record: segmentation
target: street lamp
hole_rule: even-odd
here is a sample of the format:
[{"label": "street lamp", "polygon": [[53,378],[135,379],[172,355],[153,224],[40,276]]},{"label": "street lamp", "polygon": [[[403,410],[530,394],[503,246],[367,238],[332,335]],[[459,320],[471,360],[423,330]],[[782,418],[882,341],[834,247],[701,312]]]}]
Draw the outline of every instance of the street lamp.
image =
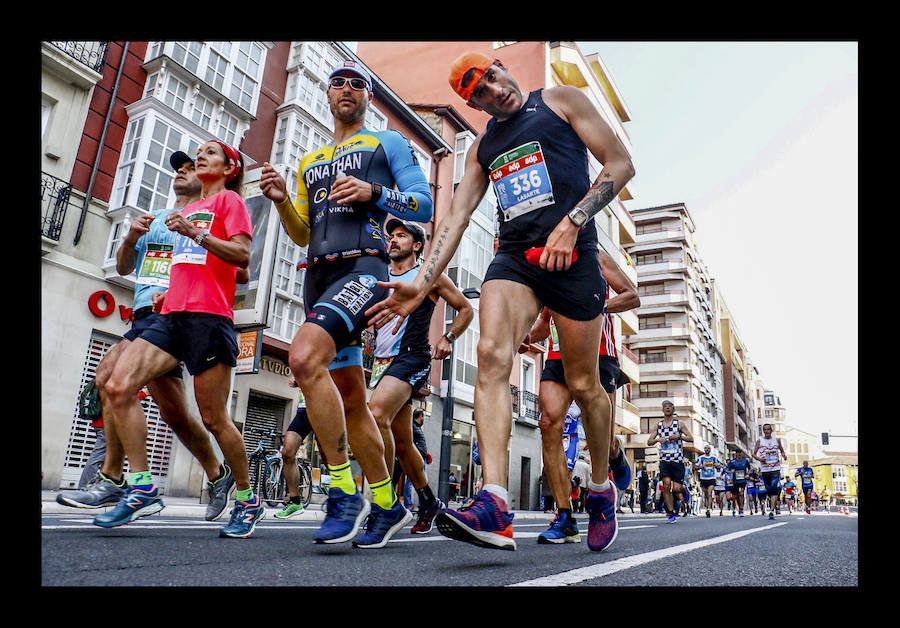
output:
[{"label": "street lamp", "polygon": [[[438,492],[439,499],[449,506],[449,498],[450,488],[449,484],[450,462],[450,452],[452,444],[452,426],[454,410],[453,384],[455,377],[455,343],[451,343],[450,363],[447,388],[443,406]],[[470,299],[480,298],[480,291],[475,288],[467,288],[462,291],[463,295]],[[452,321],[457,316],[454,309]]]}]

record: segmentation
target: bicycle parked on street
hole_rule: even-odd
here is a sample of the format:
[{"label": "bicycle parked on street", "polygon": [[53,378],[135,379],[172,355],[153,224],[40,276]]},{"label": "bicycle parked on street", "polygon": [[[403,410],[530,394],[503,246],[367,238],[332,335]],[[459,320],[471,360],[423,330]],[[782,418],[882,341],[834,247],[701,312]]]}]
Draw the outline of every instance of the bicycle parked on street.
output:
[{"label": "bicycle parked on street", "polygon": [[[280,507],[289,501],[290,495],[283,472],[283,462],[281,454],[281,442],[284,436],[275,429],[270,429],[267,433],[257,428],[248,428],[249,432],[267,436],[269,442],[275,439],[279,450],[265,449],[265,439],[260,438],[256,448],[248,457],[251,486],[255,493],[271,507]],[[297,455],[295,459],[299,475],[299,495],[304,508],[309,505],[313,491],[311,465]]]},{"label": "bicycle parked on street", "polygon": [[[251,488],[255,494],[263,498],[264,493],[265,479],[268,465],[266,451],[264,444],[265,440],[261,437],[267,433],[262,430],[257,428],[247,428],[246,431],[260,435],[257,446],[254,451],[249,454],[248,461]],[[280,434],[274,429],[270,429],[267,435],[269,441]]]},{"label": "bicycle parked on street", "polygon": [[[289,501],[290,495],[287,485],[287,481],[283,473],[283,461],[280,449],[274,455],[266,457],[266,465],[262,496],[268,505],[274,507],[283,505]],[[299,482],[298,489],[302,505],[305,509],[310,503],[312,494],[312,479],[311,466],[298,455],[295,459],[299,475]]]}]

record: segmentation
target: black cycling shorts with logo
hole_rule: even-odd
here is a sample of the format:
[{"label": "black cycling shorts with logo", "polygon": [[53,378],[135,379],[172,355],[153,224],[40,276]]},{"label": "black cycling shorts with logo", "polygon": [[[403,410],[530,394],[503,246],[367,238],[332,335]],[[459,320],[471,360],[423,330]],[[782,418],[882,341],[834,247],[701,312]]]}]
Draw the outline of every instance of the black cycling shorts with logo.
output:
[{"label": "black cycling shorts with logo", "polygon": [[606,296],[606,282],[602,274],[596,249],[587,248],[579,251],[577,260],[569,269],[562,271],[549,271],[527,262],[524,252],[499,252],[491,262],[484,278],[484,284],[493,279],[504,279],[523,284],[529,287],[543,306],[549,307],[552,312],[574,320],[584,321],[593,320],[602,314]]},{"label": "black cycling shorts with logo", "polygon": [[304,301],[307,305],[306,323],[314,323],[327,331],[334,341],[338,352],[355,340],[359,343],[361,331],[368,326],[368,317],[364,316],[367,309],[387,297],[390,290],[377,286],[377,281],[388,281],[388,268],[386,262],[378,257],[365,256],[354,259],[347,259],[318,265],[308,270],[304,288]]},{"label": "black cycling shorts with logo", "polygon": [[206,313],[186,312],[172,312],[165,315],[161,315],[142,333],[141,338],[153,344],[183,362],[191,375],[197,375],[220,363],[232,367],[236,366],[239,349],[235,329],[232,321],[224,316]]}]

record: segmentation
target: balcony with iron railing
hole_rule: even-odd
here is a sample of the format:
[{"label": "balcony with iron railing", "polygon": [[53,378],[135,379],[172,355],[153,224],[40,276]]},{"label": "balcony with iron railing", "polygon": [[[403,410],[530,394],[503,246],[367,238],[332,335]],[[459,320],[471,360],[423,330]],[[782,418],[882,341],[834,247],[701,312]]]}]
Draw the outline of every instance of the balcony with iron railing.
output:
[{"label": "balcony with iron railing", "polygon": [[538,401],[539,399],[538,395],[532,392],[522,390],[521,395],[522,399],[521,403],[522,413],[525,418],[537,421],[539,417]]},{"label": "balcony with iron railing", "polygon": [[41,176],[41,235],[51,240],[59,241],[66,213],[69,203],[72,185],[68,182],[56,178],[42,171]]},{"label": "balcony with iron railing", "polygon": [[519,390],[517,386],[510,384],[510,391],[512,406],[512,410],[513,416],[518,416],[520,408],[520,401]]},{"label": "balcony with iron railing", "polygon": [[79,62],[91,70],[100,74],[103,74],[103,68],[106,62],[109,51],[110,42],[106,41],[52,41],[47,42],[71,58]]}]

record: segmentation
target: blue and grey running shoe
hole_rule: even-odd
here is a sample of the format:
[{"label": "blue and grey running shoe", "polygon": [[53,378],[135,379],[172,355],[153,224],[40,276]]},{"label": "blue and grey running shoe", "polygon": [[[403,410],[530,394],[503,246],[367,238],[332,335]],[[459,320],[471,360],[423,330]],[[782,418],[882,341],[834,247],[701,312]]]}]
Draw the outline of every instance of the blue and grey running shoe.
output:
[{"label": "blue and grey running shoe", "polygon": [[115,505],[131,488],[127,483],[117,486],[109,477],[99,472],[94,480],[83,490],[66,490],[59,493],[56,498],[57,503],[70,507],[93,509]]},{"label": "blue and grey running shoe", "polygon": [[358,528],[369,514],[370,510],[370,504],[359,492],[349,495],[339,488],[330,487],[326,504],[326,516],[318,531],[313,536],[314,542],[318,544],[330,544],[344,542],[349,540],[356,536]]},{"label": "blue and grey running shoe", "polygon": [[541,533],[538,537],[537,543],[542,544],[580,543],[580,535],[575,518],[570,514],[566,512],[559,512],[551,523],[549,528]]},{"label": "blue and grey running shoe", "polygon": [[402,528],[408,522],[412,520],[412,515],[398,499],[393,507],[385,510],[376,504],[371,504],[371,512],[366,523],[364,533],[353,540],[353,546],[359,548],[380,548],[385,546],[393,535]]},{"label": "blue and grey running shoe", "polygon": [[234,478],[231,469],[227,465],[223,465],[225,471],[224,475],[215,481],[208,481],[206,489],[209,497],[209,502],[205,514],[205,520],[210,521],[218,519],[226,508],[229,494],[234,485]]},{"label": "blue and grey running shoe", "polygon": [[221,529],[219,533],[219,537],[245,538],[249,537],[254,531],[257,523],[265,517],[265,510],[258,496],[254,496],[255,504],[238,500],[235,501],[234,507],[231,511],[231,518],[228,525]]},{"label": "blue and grey running shoe", "polygon": [[164,508],[164,504],[159,495],[158,488],[154,485],[150,491],[143,491],[134,487],[122,497],[113,510],[97,515],[92,524],[106,528],[118,527],[129,523],[139,518],[159,512]]}]

